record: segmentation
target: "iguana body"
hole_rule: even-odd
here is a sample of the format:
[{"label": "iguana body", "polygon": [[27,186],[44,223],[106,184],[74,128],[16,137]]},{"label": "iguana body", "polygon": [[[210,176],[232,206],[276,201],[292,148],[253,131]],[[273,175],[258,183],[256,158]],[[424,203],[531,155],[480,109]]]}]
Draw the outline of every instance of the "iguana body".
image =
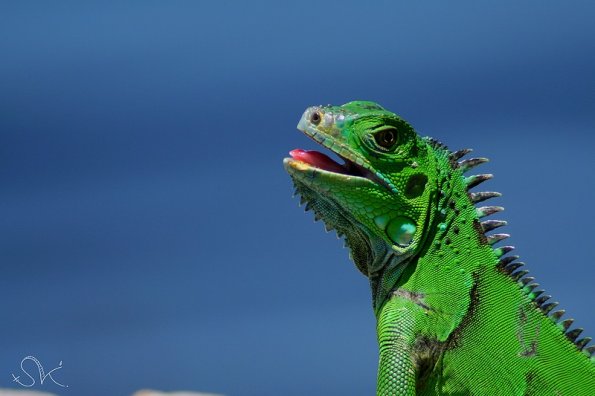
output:
[{"label": "iguana body", "polygon": [[476,208],[475,204],[500,193],[468,191],[492,175],[464,176],[465,172],[487,160],[481,158],[458,161],[471,150],[451,152],[435,140],[418,136],[410,125],[394,114],[371,102],[353,102],[340,106],[318,106],[307,109],[297,128],[345,160],[342,166],[323,154],[312,151],[294,150],[284,163],[307,207],[346,240],[357,268],[370,279],[380,353],[377,390],[378,395],[595,395],[595,363],[591,357],[595,347],[586,347],[591,338],[577,339],[581,329],[569,330],[572,320],[560,321],[563,311],[551,312],[554,307],[521,268],[516,256],[507,255],[513,248],[492,246],[509,235],[487,233],[506,222],[480,219],[503,209],[491,206]]}]

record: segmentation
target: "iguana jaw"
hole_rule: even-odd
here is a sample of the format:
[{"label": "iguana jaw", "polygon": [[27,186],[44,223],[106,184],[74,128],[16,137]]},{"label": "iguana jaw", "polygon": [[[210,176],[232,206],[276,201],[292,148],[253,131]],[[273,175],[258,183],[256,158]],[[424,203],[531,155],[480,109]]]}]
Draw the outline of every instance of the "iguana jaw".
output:
[{"label": "iguana jaw", "polygon": [[[351,185],[362,185],[370,183],[387,187],[386,183],[376,175],[368,165],[366,159],[352,150],[335,136],[339,131],[332,130],[333,133],[324,132],[314,127],[306,120],[311,116],[310,112],[320,110],[317,108],[310,108],[304,114],[297,127],[302,132],[316,142],[330,150],[343,160],[345,164],[340,164],[328,156],[318,151],[295,149],[290,152],[291,157],[284,160],[285,168],[291,175],[300,179],[305,176],[311,181],[316,177],[334,182],[345,182]],[[338,117],[343,116],[338,113]]]},{"label": "iguana jaw", "polygon": [[371,172],[347,159],[343,158],[345,162],[344,164],[339,164],[323,153],[313,150],[309,151],[298,149],[290,151],[291,158],[284,158],[284,164],[286,169],[291,175],[300,179],[306,179],[305,182],[311,185],[315,178],[322,182],[325,180],[337,182],[343,182],[348,183],[353,186],[358,185],[373,184],[377,183],[374,176]]}]

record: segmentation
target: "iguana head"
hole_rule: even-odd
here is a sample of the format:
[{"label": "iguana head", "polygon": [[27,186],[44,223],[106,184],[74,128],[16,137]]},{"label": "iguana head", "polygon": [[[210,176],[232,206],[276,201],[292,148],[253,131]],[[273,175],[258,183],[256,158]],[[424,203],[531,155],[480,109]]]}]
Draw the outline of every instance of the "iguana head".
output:
[{"label": "iguana head", "polygon": [[430,187],[436,184],[436,161],[426,141],[418,136],[407,122],[373,102],[358,101],[339,106],[316,106],[306,109],[298,125],[299,130],[340,157],[345,163],[340,164],[318,151],[292,150],[291,157],[284,160],[285,168],[291,176],[298,192],[315,213],[316,218],[322,218],[328,228],[336,229],[339,236],[344,235],[351,250],[352,257],[359,270],[367,276],[371,276],[392,261],[403,259],[415,253],[423,243],[438,189]]}]

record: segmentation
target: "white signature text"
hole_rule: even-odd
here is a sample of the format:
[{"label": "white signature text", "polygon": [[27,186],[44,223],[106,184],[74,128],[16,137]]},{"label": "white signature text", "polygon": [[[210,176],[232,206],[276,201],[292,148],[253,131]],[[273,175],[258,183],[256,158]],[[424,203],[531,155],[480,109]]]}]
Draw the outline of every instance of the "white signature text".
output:
[{"label": "white signature text", "polygon": [[25,369],[24,364],[28,360],[33,362],[36,366],[38,372],[39,380],[41,386],[48,378],[55,384],[61,387],[68,387],[68,385],[62,384],[56,380],[53,376],[56,371],[63,368],[62,361],[60,361],[58,367],[56,367],[46,373],[40,361],[36,357],[32,356],[27,356],[21,360],[20,367],[22,371],[29,379],[24,383],[20,381],[21,376],[16,376],[12,373],[13,381],[24,387],[33,387],[36,383],[36,378],[33,376]]}]

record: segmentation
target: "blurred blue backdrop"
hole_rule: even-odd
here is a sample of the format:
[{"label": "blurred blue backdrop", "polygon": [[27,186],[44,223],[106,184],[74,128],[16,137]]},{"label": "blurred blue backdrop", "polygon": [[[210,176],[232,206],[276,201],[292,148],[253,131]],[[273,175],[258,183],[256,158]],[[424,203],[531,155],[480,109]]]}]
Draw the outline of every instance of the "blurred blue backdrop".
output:
[{"label": "blurred blue backdrop", "polygon": [[297,2],[1,2],[0,9],[0,173],[1,180],[0,279],[0,387],[15,387],[10,373],[18,374],[20,360],[27,355],[39,357],[47,371],[64,361],[56,379],[70,386],[65,390],[47,381],[37,389],[72,395],[126,395],[139,388],[190,389],[237,395],[373,394],[377,360],[375,329],[367,281],[355,270],[340,242],[299,209],[281,162],[290,149],[315,147],[294,128],[305,106],[362,99],[377,101],[410,121],[420,133],[436,137],[454,149],[473,146],[476,154],[493,159],[483,170],[497,175],[488,187],[501,192],[511,239],[539,282],[590,335],[594,335],[592,230],[595,175],[595,7],[592,2],[426,2],[420,4],[303,1]]}]

